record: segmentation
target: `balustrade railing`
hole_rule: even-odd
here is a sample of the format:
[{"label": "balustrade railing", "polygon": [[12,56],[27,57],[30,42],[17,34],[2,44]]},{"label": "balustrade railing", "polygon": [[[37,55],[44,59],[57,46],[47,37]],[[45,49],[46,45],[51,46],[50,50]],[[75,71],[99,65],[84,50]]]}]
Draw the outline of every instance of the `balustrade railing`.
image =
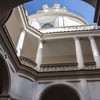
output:
[{"label": "balustrade railing", "polygon": [[[76,63],[60,63],[56,64],[42,64],[40,70],[42,72],[46,72],[59,71],[67,71],[78,70],[78,64]],[[96,63],[94,62],[85,62],[84,65],[84,69],[85,69],[88,70],[86,69],[91,70],[96,69]]]},{"label": "balustrade railing", "polygon": [[[66,27],[53,27],[53,28],[49,28],[49,29],[40,29],[40,32],[47,34],[49,33],[50,34],[50,33],[55,33],[56,32],[56,34],[59,34],[59,32],[84,31],[84,30],[93,30],[93,29],[97,29],[97,28],[95,24],[92,25],[81,25],[81,26],[66,26]],[[58,33],[57,33],[58,32]]]},{"label": "balustrade railing", "polygon": [[84,63],[85,69],[96,69],[96,63],[94,62],[86,62]]},{"label": "balustrade railing", "polygon": [[22,64],[28,66],[32,68],[37,65],[36,64],[34,61],[33,61],[25,57],[21,56],[20,55],[20,60]]},{"label": "balustrade railing", "polygon": [[[78,63],[56,63],[54,64],[41,64],[40,68],[40,72],[47,72],[60,71],[69,71],[78,70]],[[25,57],[21,56],[20,59],[20,60],[22,64],[35,69],[36,71],[36,66],[37,64],[33,61]],[[97,69],[96,68],[96,63],[94,62],[85,62],[84,65],[84,69],[89,70]]]},{"label": "balustrade railing", "polygon": [[67,71],[74,70],[78,70],[78,66],[77,65],[79,64],[75,63],[58,63],[56,64],[42,64],[40,70],[41,72],[45,72],[58,71]]}]

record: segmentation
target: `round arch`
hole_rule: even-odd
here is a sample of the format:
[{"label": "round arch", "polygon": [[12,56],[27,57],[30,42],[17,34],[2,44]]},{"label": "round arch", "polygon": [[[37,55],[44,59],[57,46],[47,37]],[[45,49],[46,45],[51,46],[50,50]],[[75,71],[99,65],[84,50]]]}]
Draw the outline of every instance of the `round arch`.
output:
[{"label": "round arch", "polygon": [[52,85],[48,87],[42,92],[40,97],[39,100],[81,100],[79,95],[77,91],[73,88],[70,86],[63,84],[55,84],[57,85]]},{"label": "round arch", "polygon": [[0,95],[5,95],[9,94],[10,84],[10,75],[7,64],[5,60],[2,56],[1,54],[0,56]]}]

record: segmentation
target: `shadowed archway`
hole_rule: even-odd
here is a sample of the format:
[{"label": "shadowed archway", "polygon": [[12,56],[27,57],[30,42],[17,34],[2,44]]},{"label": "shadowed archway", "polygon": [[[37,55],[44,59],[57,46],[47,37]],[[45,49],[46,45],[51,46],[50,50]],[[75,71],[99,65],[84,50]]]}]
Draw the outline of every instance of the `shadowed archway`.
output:
[{"label": "shadowed archway", "polygon": [[10,77],[7,64],[6,63],[3,57],[0,55],[0,95],[8,95],[9,93],[9,89],[10,87],[9,88],[10,84]]},{"label": "shadowed archway", "polygon": [[72,88],[68,86],[64,85],[54,85],[50,87],[45,90],[42,94],[40,98],[40,100],[80,100],[78,93]]}]

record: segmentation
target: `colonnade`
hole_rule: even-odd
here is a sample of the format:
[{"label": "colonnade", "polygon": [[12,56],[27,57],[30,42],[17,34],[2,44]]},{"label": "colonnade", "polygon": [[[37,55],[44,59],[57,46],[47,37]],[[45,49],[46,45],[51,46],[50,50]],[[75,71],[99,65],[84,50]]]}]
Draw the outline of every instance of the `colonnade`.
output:
[{"label": "colonnade", "polygon": [[[84,69],[84,62],[82,50],[81,46],[80,39],[79,37],[74,37],[75,46],[76,52],[76,57],[78,65],[79,70],[80,69]],[[94,60],[96,63],[96,67],[99,68],[100,68],[100,58],[99,51],[96,44],[95,38],[92,36],[90,36],[89,39],[91,46],[92,51]],[[36,60],[37,66],[38,71],[40,68],[40,66],[42,62],[42,57],[43,47],[43,43],[40,39],[37,52]],[[20,56],[22,48],[23,48],[23,45],[26,32],[24,31],[23,31],[20,36],[17,47],[17,51],[18,51],[17,55]]]}]

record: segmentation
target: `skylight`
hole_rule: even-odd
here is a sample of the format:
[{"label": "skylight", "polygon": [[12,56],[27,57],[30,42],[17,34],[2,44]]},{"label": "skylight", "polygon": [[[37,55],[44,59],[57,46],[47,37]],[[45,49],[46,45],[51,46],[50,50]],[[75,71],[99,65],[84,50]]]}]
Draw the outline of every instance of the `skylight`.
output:
[{"label": "skylight", "polygon": [[34,0],[30,2],[24,4],[24,8],[28,11],[28,15],[30,15],[35,14],[37,10],[41,10],[43,5],[49,5],[47,6],[51,7],[55,4],[60,4],[62,8],[63,7],[66,7],[69,11],[78,15],[84,18],[89,24],[93,24],[94,14],[95,10],[91,5],[87,3],[82,0]]}]

